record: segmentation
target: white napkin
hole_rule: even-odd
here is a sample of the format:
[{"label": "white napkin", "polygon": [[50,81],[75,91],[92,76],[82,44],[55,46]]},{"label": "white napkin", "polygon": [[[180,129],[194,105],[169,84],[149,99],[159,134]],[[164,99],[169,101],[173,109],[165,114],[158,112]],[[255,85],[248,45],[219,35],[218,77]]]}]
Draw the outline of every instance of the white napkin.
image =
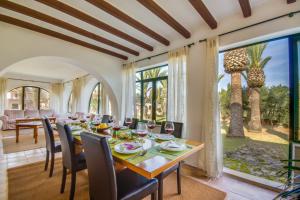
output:
[{"label": "white napkin", "polygon": [[173,141],[169,141],[166,146],[168,148],[180,148],[180,145]]}]

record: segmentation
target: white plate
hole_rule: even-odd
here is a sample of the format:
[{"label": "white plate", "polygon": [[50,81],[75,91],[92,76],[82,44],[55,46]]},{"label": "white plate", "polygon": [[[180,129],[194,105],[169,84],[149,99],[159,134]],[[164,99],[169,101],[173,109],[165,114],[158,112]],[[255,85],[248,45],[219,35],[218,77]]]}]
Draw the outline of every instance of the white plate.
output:
[{"label": "white plate", "polygon": [[79,126],[72,126],[70,127],[71,131],[77,131],[83,129]]},{"label": "white plate", "polygon": [[157,139],[166,141],[171,140],[175,138],[173,135],[169,134],[154,134],[154,137]]},{"label": "white plate", "polygon": [[[114,150],[119,153],[124,154],[133,154],[138,152],[142,150],[142,144],[133,142],[124,142],[126,143],[122,143],[115,145]],[[125,146],[126,144],[129,145],[133,145],[137,146],[135,145],[141,146],[137,148],[132,150],[126,148]]]},{"label": "white plate", "polygon": [[186,149],[186,145],[185,144],[172,141],[168,141],[161,143],[160,146],[161,149],[169,151],[182,151]]}]

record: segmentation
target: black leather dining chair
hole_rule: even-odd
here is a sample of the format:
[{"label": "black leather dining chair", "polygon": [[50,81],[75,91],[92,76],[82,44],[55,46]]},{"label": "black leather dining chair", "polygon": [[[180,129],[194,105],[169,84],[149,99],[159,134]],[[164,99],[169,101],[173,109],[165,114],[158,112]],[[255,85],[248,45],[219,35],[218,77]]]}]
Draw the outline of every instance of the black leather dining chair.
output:
[{"label": "black leather dining chair", "polygon": [[42,120],[42,122],[45,134],[46,144],[46,159],[45,166],[44,170],[46,171],[48,168],[49,158],[51,153],[51,157],[50,170],[49,177],[52,177],[54,168],[55,154],[56,153],[61,152],[61,146],[60,142],[55,142],[53,130],[50,122],[48,118],[47,117],[43,117]]},{"label": "black leather dining chair", "polygon": [[90,133],[82,132],[81,135],[83,146],[85,152],[87,164],[89,181],[89,191],[90,199],[95,200],[139,200],[144,198],[150,194],[152,200],[156,200],[157,196],[157,192],[158,184],[157,179],[151,179],[149,180],[135,173],[128,169],[123,170],[119,173],[115,173],[115,171],[111,151],[108,145],[106,138]]},{"label": "black leather dining chair", "polygon": [[[137,118],[132,118],[132,122],[130,126],[129,125],[129,129],[136,129],[137,128],[138,120]],[[125,119],[123,125],[123,126],[127,126],[126,121],[125,123]]]},{"label": "black leather dining chair", "polygon": [[67,174],[67,170],[70,170],[71,174],[71,187],[69,200],[73,200],[75,191],[76,179],[76,172],[87,168],[84,153],[82,152],[78,154],[75,154],[75,146],[72,134],[70,129],[68,125],[58,122],[56,125],[58,130],[61,142],[62,151],[63,173],[62,177],[61,190],[60,192],[62,193],[64,192]]},{"label": "black leather dining chair", "polygon": [[[159,184],[158,195],[158,199],[161,200],[163,199],[163,179],[165,178],[172,173],[172,172],[177,171],[177,190],[178,194],[181,194],[181,164],[180,162],[175,165],[169,168],[163,172],[159,175],[157,177]],[[174,132],[171,134],[173,135],[177,138],[181,138],[182,137],[183,123],[177,122],[173,122],[174,126]],[[165,123],[167,122],[162,122],[161,126],[161,130],[160,132],[161,134],[165,134]]]},{"label": "black leather dining chair", "polygon": [[101,123],[109,123],[110,121],[111,116],[109,115],[103,115],[102,118]]}]

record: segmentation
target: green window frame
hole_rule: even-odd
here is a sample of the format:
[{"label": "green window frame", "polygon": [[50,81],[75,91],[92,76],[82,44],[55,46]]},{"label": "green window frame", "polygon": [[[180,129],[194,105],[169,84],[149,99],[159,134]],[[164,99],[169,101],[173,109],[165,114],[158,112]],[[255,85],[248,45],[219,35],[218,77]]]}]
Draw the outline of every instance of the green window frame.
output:
[{"label": "green window frame", "polygon": [[[136,87],[139,83],[140,84],[141,90],[140,107],[140,111],[139,116],[141,117],[136,117],[141,121],[145,121],[148,119],[144,119],[144,111],[145,101],[143,89],[145,84],[148,83],[152,84],[152,96],[151,115],[152,116],[151,120],[154,120],[158,122],[158,125],[161,121],[165,121],[167,116],[167,108],[168,96],[166,96],[166,115],[164,120],[157,120],[157,114],[156,116],[157,106],[157,101],[156,103],[157,95],[157,83],[160,81],[166,81],[167,83],[167,92],[168,90],[168,75],[153,77],[155,78],[149,78],[145,77],[145,73],[148,71],[159,68],[168,67],[168,64],[163,64],[165,65],[158,66],[151,68],[139,71],[136,72]],[[139,79],[137,78],[138,76],[139,78]]]}]

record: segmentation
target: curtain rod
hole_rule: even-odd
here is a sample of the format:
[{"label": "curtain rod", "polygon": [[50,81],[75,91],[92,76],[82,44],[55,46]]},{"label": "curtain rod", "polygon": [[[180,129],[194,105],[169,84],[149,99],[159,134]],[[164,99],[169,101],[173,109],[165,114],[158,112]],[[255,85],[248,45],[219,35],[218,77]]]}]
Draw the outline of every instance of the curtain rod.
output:
[{"label": "curtain rod", "polygon": [[[252,27],[265,23],[279,19],[285,17],[292,17],[296,14],[300,13],[300,10],[292,12],[282,15],[269,19],[259,22],[243,27],[236,29],[223,33],[222,33],[218,35],[219,37],[223,36],[236,32]],[[140,59],[134,62],[140,62],[146,60],[150,60],[152,58],[163,55],[168,53],[168,51],[166,51],[159,54],[155,55]],[[189,44],[188,44],[184,46],[190,47],[194,45],[195,44],[194,42]],[[207,41],[207,39],[202,39],[197,42],[200,43]]]},{"label": "curtain rod", "polygon": [[30,80],[22,79],[12,78],[8,78],[6,79],[13,80],[24,81],[35,82],[44,83],[51,84],[51,82],[42,81]]}]

